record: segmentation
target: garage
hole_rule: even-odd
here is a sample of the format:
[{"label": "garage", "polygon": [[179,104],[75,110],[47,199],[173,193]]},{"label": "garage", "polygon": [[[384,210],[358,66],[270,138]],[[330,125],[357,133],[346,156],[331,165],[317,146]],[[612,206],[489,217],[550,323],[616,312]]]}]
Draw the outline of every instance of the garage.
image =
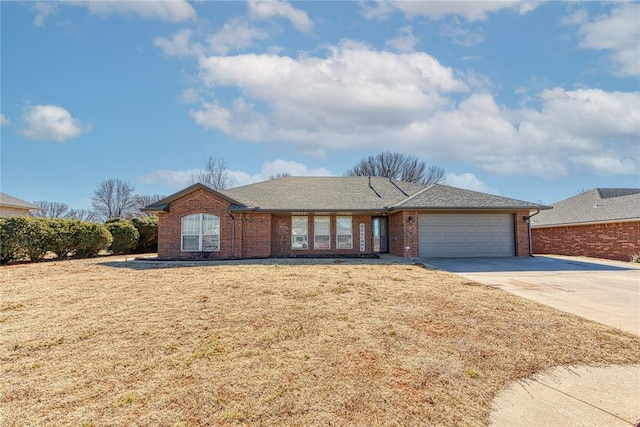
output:
[{"label": "garage", "polygon": [[506,257],[515,255],[514,227],[513,214],[420,214],[418,218],[419,244],[419,253],[421,257],[472,257],[476,256]]}]

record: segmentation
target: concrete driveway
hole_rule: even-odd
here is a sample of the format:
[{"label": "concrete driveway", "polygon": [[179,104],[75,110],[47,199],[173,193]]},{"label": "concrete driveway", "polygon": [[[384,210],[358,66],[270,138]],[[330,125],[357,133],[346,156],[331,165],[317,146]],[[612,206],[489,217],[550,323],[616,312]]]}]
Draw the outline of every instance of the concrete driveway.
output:
[{"label": "concrete driveway", "polygon": [[501,288],[514,294],[605,324],[636,334],[640,336],[640,265],[636,264],[579,257],[551,256],[487,258],[421,258],[422,262],[440,269],[455,273],[474,281]]}]

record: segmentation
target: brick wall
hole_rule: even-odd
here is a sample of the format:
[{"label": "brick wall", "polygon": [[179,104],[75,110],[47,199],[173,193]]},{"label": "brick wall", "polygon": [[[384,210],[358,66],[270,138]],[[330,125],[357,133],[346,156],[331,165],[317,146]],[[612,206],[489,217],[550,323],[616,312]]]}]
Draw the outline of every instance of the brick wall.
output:
[{"label": "brick wall", "polygon": [[529,239],[529,227],[528,222],[523,219],[528,216],[532,213],[529,211],[519,211],[515,213],[514,222],[515,220],[515,234],[516,256],[530,256]]},{"label": "brick wall", "polygon": [[211,259],[232,258],[232,219],[228,212],[230,203],[203,189],[199,189],[178,199],[171,203],[169,212],[159,214],[158,252],[158,256],[162,258],[192,258],[202,256],[200,252],[184,252],[180,250],[181,236],[181,218],[189,214],[202,213],[217,215],[220,219],[220,250],[212,252],[207,256]]},{"label": "brick wall", "polygon": [[[417,211],[403,211],[389,216],[389,251],[392,255],[411,257],[417,257],[419,252],[418,243],[418,215]],[[411,223],[408,221],[411,217]]]},{"label": "brick wall", "polygon": [[533,244],[533,251],[537,254],[552,254],[576,256],[583,256],[628,261],[631,255],[635,253],[640,253],[640,221],[632,222],[583,225],[542,228],[532,228]]},{"label": "brick wall", "polygon": [[[367,216],[352,216],[352,233],[353,245],[352,249],[336,249],[336,215],[330,215],[331,245],[331,249],[326,249],[318,250],[314,249],[314,215],[308,215],[308,233],[309,249],[292,249],[291,230],[291,216],[285,215],[281,216],[274,216],[271,229],[272,233],[272,243],[271,252],[273,257],[306,256],[350,255],[370,254],[372,250],[371,241],[371,217]],[[365,223],[365,252],[360,252],[360,224]]]},{"label": "brick wall", "polygon": [[267,213],[245,213],[242,218],[242,224],[241,241],[235,242],[242,246],[241,258],[262,258],[271,256],[272,244],[271,239],[272,219],[272,215]]}]

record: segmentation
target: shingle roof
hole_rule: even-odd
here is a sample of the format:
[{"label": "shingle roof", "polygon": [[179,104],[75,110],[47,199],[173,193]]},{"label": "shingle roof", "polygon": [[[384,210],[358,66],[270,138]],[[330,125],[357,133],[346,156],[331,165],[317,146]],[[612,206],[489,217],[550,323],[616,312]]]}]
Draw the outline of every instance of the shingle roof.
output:
[{"label": "shingle roof", "polygon": [[552,210],[543,212],[532,218],[532,227],[537,227],[586,223],[612,222],[636,219],[640,219],[640,188],[597,188],[555,203]]},{"label": "shingle roof", "polygon": [[[234,209],[291,212],[348,212],[379,211],[406,209],[544,209],[549,207],[523,201],[441,185],[426,186],[407,182],[394,181],[381,177],[286,177],[225,190],[218,192],[234,205]],[[155,212],[166,210],[171,202],[199,188],[209,189],[201,184],[196,184],[149,206],[144,210]]]},{"label": "shingle roof", "polygon": [[457,209],[502,209],[506,208],[513,209],[549,209],[549,207],[538,204],[528,202],[490,194],[472,191],[444,185],[437,184],[430,186],[401,202],[397,207],[408,208],[433,208],[444,209],[448,208]]},{"label": "shingle roof", "polygon": [[392,181],[387,178],[376,177],[345,177],[285,177],[222,191],[222,193],[248,207],[257,207],[263,210],[300,211],[337,211],[378,210],[395,205],[409,196],[423,189],[422,185],[404,182]]},{"label": "shingle roof", "polygon": [[25,201],[9,195],[5,193],[0,192],[0,206],[5,206],[10,207],[27,209],[32,210],[37,210],[41,208]]}]

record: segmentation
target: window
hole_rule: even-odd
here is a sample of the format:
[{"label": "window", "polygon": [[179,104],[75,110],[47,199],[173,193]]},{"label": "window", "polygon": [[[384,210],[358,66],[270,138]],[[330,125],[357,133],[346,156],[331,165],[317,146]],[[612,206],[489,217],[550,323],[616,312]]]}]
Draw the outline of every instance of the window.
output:
[{"label": "window", "polygon": [[181,251],[219,251],[220,227],[220,220],[218,216],[207,214],[192,214],[182,218],[181,223]]},{"label": "window", "polygon": [[352,217],[336,217],[336,249],[353,249],[352,224]]},{"label": "window", "polygon": [[330,217],[319,217],[314,217],[314,249],[318,249],[322,250],[331,248],[330,225]]},{"label": "window", "polygon": [[308,249],[308,216],[292,216],[292,249]]}]

